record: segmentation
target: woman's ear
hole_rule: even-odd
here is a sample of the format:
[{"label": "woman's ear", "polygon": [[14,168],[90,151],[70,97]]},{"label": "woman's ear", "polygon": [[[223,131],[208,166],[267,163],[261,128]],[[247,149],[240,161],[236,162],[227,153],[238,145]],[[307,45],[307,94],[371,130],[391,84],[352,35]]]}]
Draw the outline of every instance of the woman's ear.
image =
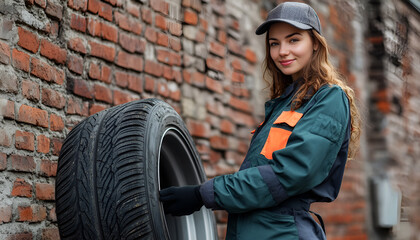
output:
[{"label": "woman's ear", "polygon": [[318,50],[319,45],[319,41],[317,40],[315,40],[313,46],[313,50],[314,52]]}]

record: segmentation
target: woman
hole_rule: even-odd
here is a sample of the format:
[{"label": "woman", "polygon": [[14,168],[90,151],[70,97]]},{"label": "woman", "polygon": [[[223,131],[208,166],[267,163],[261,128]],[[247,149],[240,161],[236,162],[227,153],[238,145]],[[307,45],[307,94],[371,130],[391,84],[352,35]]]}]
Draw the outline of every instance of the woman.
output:
[{"label": "woman", "polygon": [[179,216],[190,214],[200,209],[204,204],[207,208],[228,210],[229,216],[226,239],[326,239],[324,230],[314,221],[309,212],[310,204],[314,202],[329,202],[335,200],[339,191],[347,158],[353,156],[359,137],[359,116],[355,103],[353,91],[345,83],[328,60],[327,41],[322,37],[319,19],[315,11],[308,4],[287,2],[279,5],[269,13],[266,21],[257,28],[256,35],[266,33],[266,42],[265,75],[271,78],[271,99],[265,105],[265,119],[253,133],[251,144],[240,170],[236,173],[216,177],[199,186],[173,187],[161,191],[161,199],[167,213]]}]

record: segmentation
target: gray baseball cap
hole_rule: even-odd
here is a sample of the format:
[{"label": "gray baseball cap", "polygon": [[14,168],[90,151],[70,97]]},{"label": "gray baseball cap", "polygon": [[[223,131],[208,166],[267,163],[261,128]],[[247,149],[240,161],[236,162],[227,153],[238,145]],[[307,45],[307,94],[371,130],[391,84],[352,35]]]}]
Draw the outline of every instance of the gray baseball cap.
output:
[{"label": "gray baseball cap", "polygon": [[318,16],[313,8],[308,5],[303,3],[293,2],[285,2],[280,4],[269,12],[266,21],[259,26],[256,30],[256,34],[260,35],[266,32],[269,28],[272,23],[279,22],[284,22],[292,25],[300,29],[307,30],[311,29],[315,29],[321,35],[321,25]]}]

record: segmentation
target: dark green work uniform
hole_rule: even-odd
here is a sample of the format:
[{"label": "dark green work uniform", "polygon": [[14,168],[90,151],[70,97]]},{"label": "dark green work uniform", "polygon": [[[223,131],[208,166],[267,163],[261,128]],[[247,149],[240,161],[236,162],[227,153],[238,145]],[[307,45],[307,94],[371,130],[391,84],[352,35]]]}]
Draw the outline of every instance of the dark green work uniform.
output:
[{"label": "dark green work uniform", "polygon": [[324,85],[296,111],[291,111],[291,103],[298,86],[296,82],[287,88],[282,96],[266,102],[265,107],[265,120],[254,132],[248,152],[239,171],[233,174],[216,177],[206,182],[201,186],[200,190],[204,203],[207,208],[228,210],[229,214],[227,233],[227,239],[253,240],[274,239],[325,239],[325,234],[320,226],[314,221],[309,212],[310,204],[314,202],[331,202],[337,197],[341,184],[347,156],[350,133],[350,113],[348,100],[343,90],[337,86]]}]

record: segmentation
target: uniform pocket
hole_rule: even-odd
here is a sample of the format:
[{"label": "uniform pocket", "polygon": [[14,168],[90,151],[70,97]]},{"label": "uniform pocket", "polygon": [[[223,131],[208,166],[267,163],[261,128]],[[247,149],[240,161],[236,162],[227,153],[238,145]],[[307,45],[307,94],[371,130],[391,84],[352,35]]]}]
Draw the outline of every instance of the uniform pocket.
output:
[{"label": "uniform pocket", "polygon": [[[270,130],[269,134],[262,150],[261,153],[263,155],[268,159],[272,160],[272,153],[275,151],[280,150],[286,147],[289,138],[292,132],[293,127],[295,127],[297,123],[301,118],[303,114],[298,112],[292,111],[283,111],[280,115],[274,122],[274,126]],[[283,129],[282,126],[286,125]]]},{"label": "uniform pocket", "polygon": [[339,140],[342,132],[342,128],[343,128],[342,124],[332,117],[324,114],[319,114],[310,131],[312,133],[323,137],[335,143]]}]

